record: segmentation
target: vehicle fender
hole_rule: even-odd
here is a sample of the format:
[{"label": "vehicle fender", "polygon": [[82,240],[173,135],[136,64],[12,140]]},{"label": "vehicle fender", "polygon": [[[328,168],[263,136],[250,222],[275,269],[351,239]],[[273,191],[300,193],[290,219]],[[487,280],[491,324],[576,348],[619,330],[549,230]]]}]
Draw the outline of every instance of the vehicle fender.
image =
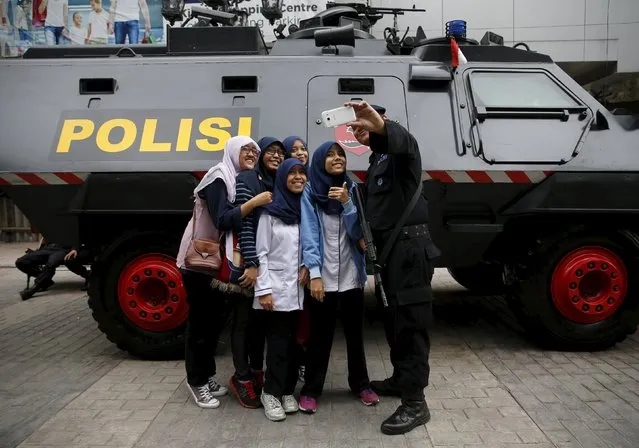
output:
[{"label": "vehicle fender", "polygon": [[157,214],[186,213],[192,211],[192,203],[193,191],[198,182],[197,178],[190,172],[181,173],[149,172],[144,173],[132,172],[130,173],[95,173],[90,175],[70,207],[72,213],[89,213],[93,214],[108,213],[153,213]]},{"label": "vehicle fender", "polygon": [[639,173],[633,172],[557,172],[548,177],[534,188],[518,198],[503,209],[500,215],[509,216],[551,213],[574,214],[600,214],[604,213],[633,214],[639,213],[639,196],[635,193],[639,184]]}]

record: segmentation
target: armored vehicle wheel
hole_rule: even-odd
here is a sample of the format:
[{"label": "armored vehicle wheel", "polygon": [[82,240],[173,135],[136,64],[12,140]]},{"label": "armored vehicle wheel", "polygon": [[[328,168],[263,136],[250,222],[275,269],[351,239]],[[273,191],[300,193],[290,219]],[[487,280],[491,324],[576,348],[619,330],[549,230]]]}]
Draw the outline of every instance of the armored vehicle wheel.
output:
[{"label": "armored vehicle wheel", "polygon": [[639,249],[634,241],[620,233],[592,234],[582,231],[541,240],[524,261],[513,268],[508,295],[517,317],[532,338],[543,347],[549,349],[594,351],[608,348],[623,340],[635,331],[639,322],[639,284],[637,256]]},{"label": "armored vehicle wheel", "polygon": [[184,357],[184,336],[188,307],[180,273],[174,262],[179,242],[164,234],[152,233],[138,233],[124,238],[110,246],[99,258],[92,269],[88,303],[101,331],[121,349],[143,359],[175,359]]},{"label": "armored vehicle wheel", "polygon": [[481,294],[503,294],[505,290],[502,274],[502,265],[497,265],[484,263],[480,263],[474,266],[464,267],[448,268],[448,271],[455,281],[467,289],[474,293]]}]

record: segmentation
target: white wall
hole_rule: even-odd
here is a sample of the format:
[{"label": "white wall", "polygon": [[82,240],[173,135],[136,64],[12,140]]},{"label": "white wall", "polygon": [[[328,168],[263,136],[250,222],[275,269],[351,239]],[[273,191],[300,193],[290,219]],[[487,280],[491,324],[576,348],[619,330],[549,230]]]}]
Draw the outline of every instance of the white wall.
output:
[{"label": "white wall", "polygon": [[[410,25],[412,34],[420,24],[429,38],[444,35],[445,23],[456,18],[468,21],[468,36],[479,40],[488,29],[503,36],[506,46],[522,41],[527,43],[532,50],[548,54],[557,62],[581,61],[618,61],[618,72],[639,72],[639,0],[371,0],[371,6],[412,8],[413,4],[418,8],[426,9],[427,13],[408,13],[398,19],[400,29]],[[379,21],[374,30],[374,35],[381,36],[385,26],[392,24],[392,15]]]}]

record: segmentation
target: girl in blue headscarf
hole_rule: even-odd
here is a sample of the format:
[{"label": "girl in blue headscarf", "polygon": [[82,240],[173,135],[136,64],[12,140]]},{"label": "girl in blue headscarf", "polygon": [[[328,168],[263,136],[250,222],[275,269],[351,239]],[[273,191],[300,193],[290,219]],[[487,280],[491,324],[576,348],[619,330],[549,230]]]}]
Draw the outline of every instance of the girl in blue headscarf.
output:
[{"label": "girl in blue headscarf", "polygon": [[305,142],[301,137],[297,136],[289,136],[282,142],[287,153],[288,157],[296,158],[302,162],[306,166],[308,166],[309,156],[307,146]]},{"label": "girl in blue headscarf", "polygon": [[261,209],[257,231],[256,244],[259,261],[259,272],[255,288],[254,308],[265,324],[267,340],[267,367],[264,384],[260,398],[267,418],[273,421],[285,420],[287,414],[297,412],[299,408],[293,394],[297,380],[297,365],[293,356],[296,329],[300,311],[303,307],[304,292],[299,280],[302,258],[300,235],[301,196],[307,181],[305,169],[302,163],[296,159],[287,159],[279,168],[276,175],[272,203]]},{"label": "girl in blue headscarf", "polygon": [[356,208],[352,198],[355,185],[346,175],[346,155],[341,146],[332,140],[321,145],[313,154],[309,172],[309,181],[302,198],[302,240],[304,265],[310,272],[310,288],[313,299],[309,301],[308,307],[310,314],[310,336],[307,346],[307,357],[305,383],[301,391],[299,407],[303,412],[314,413],[317,408],[317,399],[322,393],[330,356],[338,310],[343,324],[347,348],[349,388],[366,406],[379,403],[379,397],[372,391],[367,370],[363,339],[363,313],[364,287],[367,281],[365,256],[359,245],[362,235]]}]

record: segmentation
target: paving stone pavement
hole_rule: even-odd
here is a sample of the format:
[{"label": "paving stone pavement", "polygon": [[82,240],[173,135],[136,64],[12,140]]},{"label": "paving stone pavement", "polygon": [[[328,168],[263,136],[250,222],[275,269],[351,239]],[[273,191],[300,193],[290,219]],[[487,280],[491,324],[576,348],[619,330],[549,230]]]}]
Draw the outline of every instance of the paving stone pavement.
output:
[{"label": "paving stone pavement", "polygon": [[[185,386],[183,361],[153,362],[135,360],[112,345],[97,329],[80,289],[82,280],[65,271],[56,275],[57,286],[48,293],[22,303],[15,292],[24,286],[24,277],[13,268],[0,270],[0,447],[79,447],[100,446],[124,448],[267,447],[476,447],[496,448],[599,447],[639,447],[639,370],[638,339],[633,337],[609,351],[597,353],[544,352],[528,343],[499,298],[473,297],[457,284],[442,270],[437,270],[434,285],[437,298],[436,326],[432,333],[431,376],[427,394],[432,414],[432,422],[404,436],[386,437],[379,432],[379,423],[395,409],[399,400],[386,398],[376,407],[366,408],[348,393],[345,341],[338,330],[324,393],[316,415],[294,414],[281,423],[267,421],[262,410],[245,410],[230,396],[221,398],[222,407],[207,411],[194,406]],[[387,346],[379,322],[366,325],[366,349],[370,378],[381,378],[391,372]],[[222,345],[218,379],[228,381],[232,364],[229,351]]]}]

